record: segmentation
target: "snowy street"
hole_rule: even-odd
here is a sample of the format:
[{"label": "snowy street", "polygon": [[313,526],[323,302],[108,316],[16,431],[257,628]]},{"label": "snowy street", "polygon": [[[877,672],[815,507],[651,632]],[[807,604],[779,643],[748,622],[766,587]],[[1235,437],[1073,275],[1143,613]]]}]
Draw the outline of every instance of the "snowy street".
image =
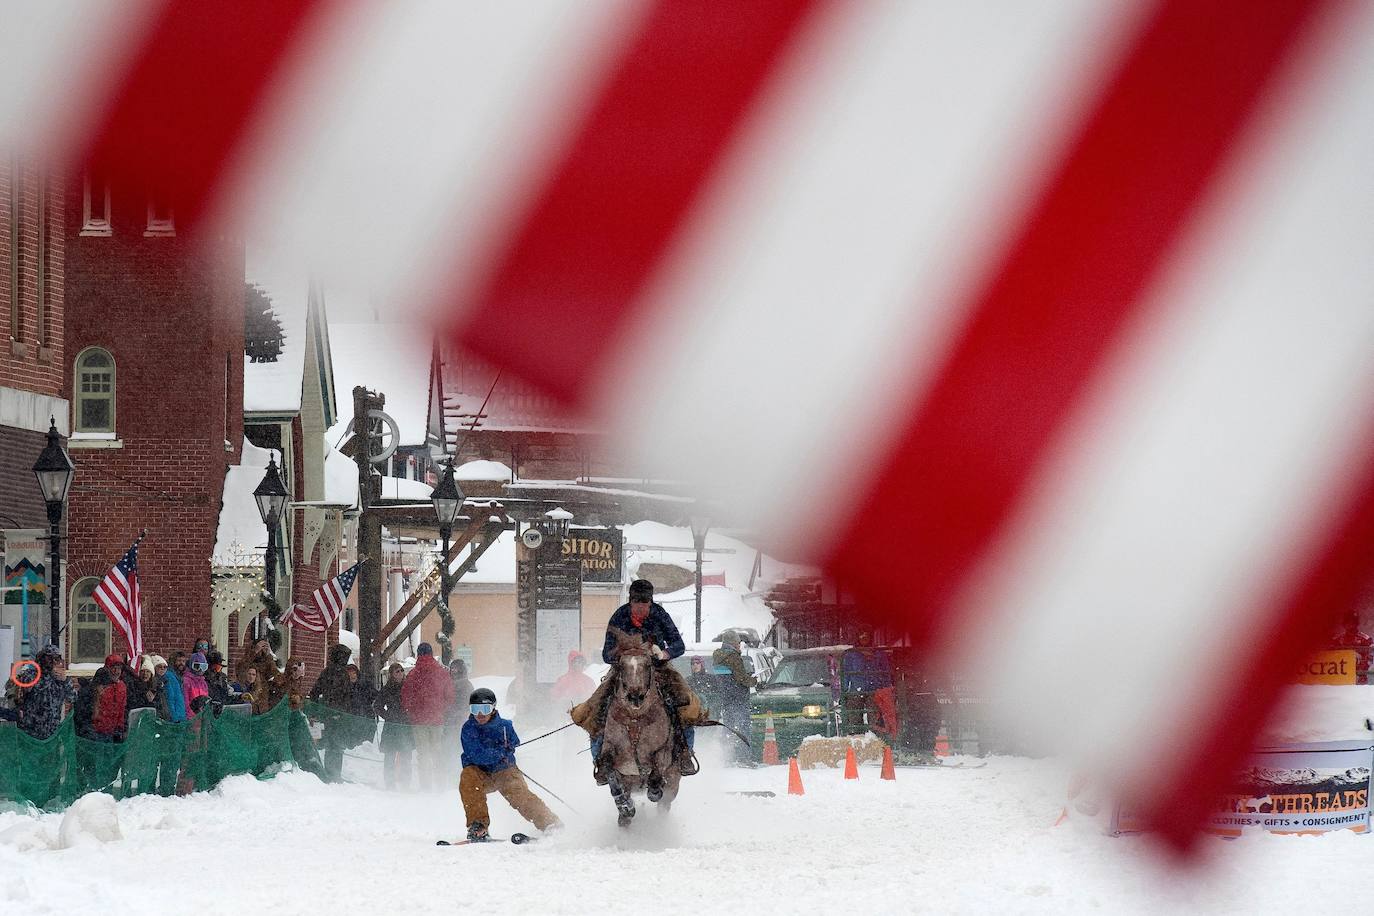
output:
[{"label": "snowy street", "polygon": [[[184,798],[136,797],[116,804],[122,838],[103,843],[93,836],[79,837],[72,848],[56,849],[63,815],[0,814],[0,911],[33,915],[109,909],[145,908],[153,901],[189,901],[197,913],[451,913],[474,908],[483,913],[781,912],[789,913],[1158,913],[1172,906],[1186,912],[1280,912],[1309,904],[1317,881],[1324,901],[1362,900],[1370,840],[1344,830],[1321,838],[1250,836],[1234,842],[1203,840],[1216,862],[1192,875],[1161,865],[1145,840],[1104,836],[1085,821],[1052,827],[1060,811],[1064,778],[1053,762],[993,757],[984,768],[898,770],[896,783],[880,781],[877,767],[863,767],[858,782],[844,782],[838,769],[805,771],[805,797],[788,797],[786,767],[721,772],[717,767],[689,780],[668,820],[645,804],[629,831],[618,830],[609,798],[593,786],[570,742],[521,752],[521,767],[577,807],[580,817],[551,802],[568,827],[560,834],[523,849],[506,843],[452,848],[435,847],[436,838],[460,838],[464,826],[456,789],[440,796],[385,792],[362,784],[331,786],[299,771],[261,782],[235,776],[213,791]],[[493,835],[528,829],[498,797],[492,796]],[[728,795],[739,790],[774,790],[774,798]],[[368,778],[366,763],[355,760],[353,775]]]}]

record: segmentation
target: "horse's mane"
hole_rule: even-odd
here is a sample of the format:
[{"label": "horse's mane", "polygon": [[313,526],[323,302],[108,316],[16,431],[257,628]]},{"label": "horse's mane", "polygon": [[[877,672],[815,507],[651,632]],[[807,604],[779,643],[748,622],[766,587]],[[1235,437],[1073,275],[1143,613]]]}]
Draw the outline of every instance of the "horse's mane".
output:
[{"label": "horse's mane", "polygon": [[615,640],[617,657],[622,657],[628,655],[647,655],[649,651],[649,642],[641,635],[628,633],[616,627],[610,627],[609,631]]}]

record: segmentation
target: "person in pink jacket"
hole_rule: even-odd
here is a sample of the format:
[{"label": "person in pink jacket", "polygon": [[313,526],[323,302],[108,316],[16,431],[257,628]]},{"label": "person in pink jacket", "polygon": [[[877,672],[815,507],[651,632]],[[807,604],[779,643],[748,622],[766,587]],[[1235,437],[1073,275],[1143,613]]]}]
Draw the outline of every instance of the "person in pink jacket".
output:
[{"label": "person in pink jacket", "polygon": [[445,788],[450,781],[443,772],[443,739],[445,715],[454,698],[453,681],[448,671],[434,659],[432,647],[427,643],[421,643],[417,650],[416,664],[405,680],[402,689],[402,704],[411,725],[416,745],[418,775],[421,788],[427,790]]},{"label": "person in pink jacket", "polygon": [[191,657],[190,661],[182,677],[182,687],[188,718],[194,717],[208,700],[197,703],[196,699],[209,696],[209,690],[205,675],[209,667],[205,654],[196,651]]}]

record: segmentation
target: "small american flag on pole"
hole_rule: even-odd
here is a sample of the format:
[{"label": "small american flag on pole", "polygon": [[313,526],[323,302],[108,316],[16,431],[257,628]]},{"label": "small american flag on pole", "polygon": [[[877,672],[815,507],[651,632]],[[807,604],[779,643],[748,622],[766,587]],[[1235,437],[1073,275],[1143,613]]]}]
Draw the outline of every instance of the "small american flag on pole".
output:
[{"label": "small american flag on pole", "polygon": [[286,625],[323,633],[341,614],[357,575],[358,563],[348,569],[330,580],[312,593],[309,605],[296,603],[281,619]]},{"label": "small american flag on pole", "polygon": [[143,532],[126,553],[105,576],[93,593],[94,600],[124,637],[129,648],[130,657],[135,659],[143,654],[140,591],[137,567],[137,556],[139,545],[147,532]]}]

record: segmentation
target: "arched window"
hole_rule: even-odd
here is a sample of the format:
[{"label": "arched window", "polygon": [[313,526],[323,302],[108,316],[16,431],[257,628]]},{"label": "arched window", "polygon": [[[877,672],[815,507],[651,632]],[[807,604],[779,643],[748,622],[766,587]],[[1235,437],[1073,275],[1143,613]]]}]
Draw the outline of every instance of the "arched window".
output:
[{"label": "arched window", "polygon": [[115,433],[115,364],[112,356],[107,350],[97,347],[91,347],[81,351],[76,360],[73,378],[73,386],[75,405],[75,431],[81,433]]},{"label": "arched window", "polygon": [[107,617],[94,600],[93,594],[100,581],[97,577],[87,577],[80,580],[73,586],[69,605],[72,623],[70,640],[71,656],[74,663],[92,662],[102,663],[112,650],[112,627]]}]

